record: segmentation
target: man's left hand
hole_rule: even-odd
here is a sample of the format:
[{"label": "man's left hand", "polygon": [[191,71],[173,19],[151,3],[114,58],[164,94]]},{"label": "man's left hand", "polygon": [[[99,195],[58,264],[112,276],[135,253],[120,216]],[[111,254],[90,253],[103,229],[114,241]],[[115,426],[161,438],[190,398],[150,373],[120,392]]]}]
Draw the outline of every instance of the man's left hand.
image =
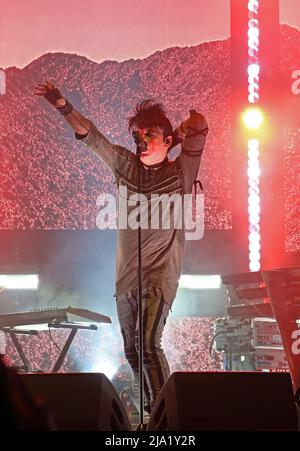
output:
[{"label": "man's left hand", "polygon": [[180,127],[183,133],[187,135],[190,135],[197,134],[200,132],[206,133],[208,132],[208,128],[206,120],[203,114],[199,113],[195,110],[190,110],[190,117],[184,121],[182,123]]}]

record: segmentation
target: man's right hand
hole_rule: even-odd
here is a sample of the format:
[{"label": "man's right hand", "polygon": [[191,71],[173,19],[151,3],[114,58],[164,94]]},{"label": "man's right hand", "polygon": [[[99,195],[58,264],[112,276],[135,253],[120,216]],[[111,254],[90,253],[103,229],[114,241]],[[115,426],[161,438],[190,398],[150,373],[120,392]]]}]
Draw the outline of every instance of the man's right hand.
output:
[{"label": "man's right hand", "polygon": [[47,81],[45,82],[37,85],[34,89],[34,95],[40,96],[44,96],[55,108],[61,108],[65,106],[66,105],[66,101],[58,88],[57,88],[51,83]]}]

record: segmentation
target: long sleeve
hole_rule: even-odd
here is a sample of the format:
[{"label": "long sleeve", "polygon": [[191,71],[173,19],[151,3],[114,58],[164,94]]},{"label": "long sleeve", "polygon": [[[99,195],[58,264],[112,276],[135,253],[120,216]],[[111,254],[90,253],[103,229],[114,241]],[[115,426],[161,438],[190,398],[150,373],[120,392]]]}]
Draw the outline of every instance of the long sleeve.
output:
[{"label": "long sleeve", "polygon": [[186,135],[182,144],[181,152],[178,158],[180,165],[183,170],[186,183],[187,191],[191,191],[193,183],[197,176],[199,169],[202,155],[205,144],[208,131],[207,121],[204,119],[197,124],[197,128],[192,131],[188,131]]},{"label": "long sleeve", "polygon": [[134,159],[134,154],[122,146],[116,145],[110,142],[96,127],[91,121],[89,131],[86,135],[80,136],[82,135],[75,134],[76,139],[80,140],[82,142],[91,149],[113,170],[119,167],[123,160]]}]

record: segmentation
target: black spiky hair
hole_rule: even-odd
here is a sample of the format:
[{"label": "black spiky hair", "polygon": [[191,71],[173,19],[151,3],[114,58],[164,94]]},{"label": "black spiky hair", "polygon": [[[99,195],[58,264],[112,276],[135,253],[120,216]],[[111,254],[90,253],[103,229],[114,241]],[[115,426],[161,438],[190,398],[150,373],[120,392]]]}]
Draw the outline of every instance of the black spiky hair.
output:
[{"label": "black spiky hair", "polygon": [[156,128],[161,129],[165,138],[168,136],[172,136],[173,132],[172,126],[169,120],[166,115],[163,105],[153,99],[147,99],[140,102],[136,105],[135,114],[128,119],[128,127],[129,133],[136,126],[139,128]]}]

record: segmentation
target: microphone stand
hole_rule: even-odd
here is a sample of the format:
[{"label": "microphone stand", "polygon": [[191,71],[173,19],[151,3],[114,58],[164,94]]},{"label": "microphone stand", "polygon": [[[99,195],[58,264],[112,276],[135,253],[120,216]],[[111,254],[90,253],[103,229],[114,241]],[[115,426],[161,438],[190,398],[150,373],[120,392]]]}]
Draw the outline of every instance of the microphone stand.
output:
[{"label": "microphone stand", "polygon": [[[140,423],[137,430],[142,431],[146,430],[146,426],[144,423],[144,375],[143,366],[144,362],[143,353],[143,322],[142,299],[142,291],[143,287],[142,278],[142,263],[141,240],[141,204],[140,197],[138,201],[139,211],[138,242],[138,311],[138,324],[139,338],[138,342],[139,350],[139,383],[140,405],[140,410],[139,415]],[[147,149],[147,143],[136,133],[132,133],[137,147],[136,156],[137,154],[137,173],[138,177],[137,184],[138,195],[142,194],[141,193],[141,161],[140,157],[142,152]]]},{"label": "microphone stand", "polygon": [[[142,300],[142,264],[141,241],[141,204],[139,198],[138,202],[139,210],[138,245],[138,319],[139,341],[138,339],[139,347],[139,382],[140,404],[140,416],[139,414],[140,423],[137,430],[142,431],[146,431],[146,424],[144,424],[144,375],[143,366],[144,362],[143,353],[143,323]],[[137,173],[138,177],[137,184],[138,195],[141,193],[141,161],[140,159],[141,153],[147,149],[147,143],[142,138],[138,132],[134,131],[132,134],[136,145],[137,165],[138,170]],[[175,132],[174,137],[174,141],[171,148],[184,141]]]}]

